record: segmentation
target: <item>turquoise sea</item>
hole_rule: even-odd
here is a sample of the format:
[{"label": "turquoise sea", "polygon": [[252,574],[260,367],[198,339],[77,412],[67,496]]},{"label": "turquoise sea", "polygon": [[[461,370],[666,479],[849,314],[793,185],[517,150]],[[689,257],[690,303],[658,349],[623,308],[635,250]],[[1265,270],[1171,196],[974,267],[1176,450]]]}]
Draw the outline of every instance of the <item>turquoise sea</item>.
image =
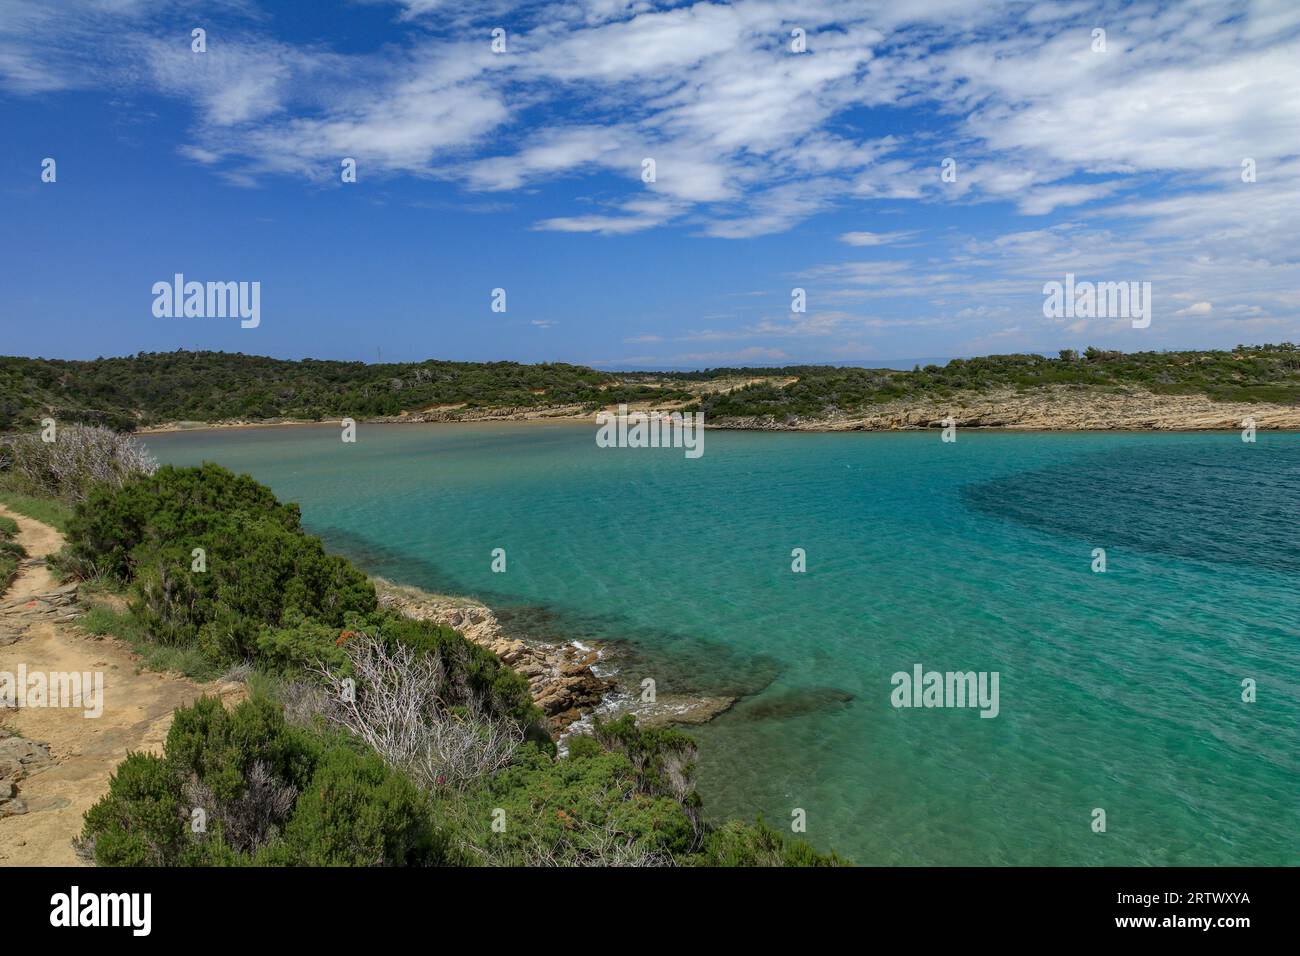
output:
[{"label": "turquoise sea", "polygon": [[[708,431],[703,458],[687,460],[680,449],[597,449],[592,424],[359,425],[357,444],[343,444],[333,425],[178,433],[146,437],[159,460],[182,465],[208,460],[251,474],[301,506],[306,527],[371,572],[432,590],[475,595],[497,608],[509,628],[536,636],[614,640],[625,687],[653,676],[659,693],[729,693],[743,698],[729,713],[691,732],[700,743],[700,788],[711,816],[757,815],[786,828],[796,807],[806,812],[808,840],[865,864],[946,865],[1025,864],[1300,864],[1300,435],[1263,432],[1249,445],[1236,433],[961,433],[952,445],[931,434],[793,434]],[[986,720],[973,708],[893,708],[891,674],[925,670],[999,672],[999,715]],[[490,571],[494,548],[506,549],[507,572]],[[794,548],[806,550],[807,572],[791,572]],[[1105,548],[1107,572],[1093,573],[1093,549]],[[1092,832],[1094,808],[1105,809],[1106,833]],[[1245,678],[1256,681],[1258,701],[1242,702]]]}]

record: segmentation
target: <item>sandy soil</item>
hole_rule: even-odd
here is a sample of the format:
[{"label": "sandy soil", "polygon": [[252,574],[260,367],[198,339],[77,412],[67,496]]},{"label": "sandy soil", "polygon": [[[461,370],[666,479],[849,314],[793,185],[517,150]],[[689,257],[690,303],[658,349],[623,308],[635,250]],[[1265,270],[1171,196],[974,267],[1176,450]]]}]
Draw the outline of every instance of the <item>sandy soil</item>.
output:
[{"label": "sandy soil", "polygon": [[[80,865],[71,842],[80,834],[83,813],[107,791],[110,774],[130,750],[159,752],[175,710],[205,693],[230,693],[234,685],[199,685],[179,675],[139,671],[138,658],[120,641],[89,636],[67,619],[77,612],[74,606],[59,603],[58,584],[42,560],[29,562],[7,593],[0,597],[0,672],[16,674],[21,663],[31,672],[102,672],[104,682],[103,715],[87,719],[82,708],[56,707],[0,708],[0,728],[48,746],[49,762],[39,761],[18,782],[18,795],[27,812],[0,818],[0,866],[39,865]],[[48,526],[0,507],[0,513],[15,519],[21,528],[19,538],[31,558],[40,559],[63,546],[62,535]]]}]

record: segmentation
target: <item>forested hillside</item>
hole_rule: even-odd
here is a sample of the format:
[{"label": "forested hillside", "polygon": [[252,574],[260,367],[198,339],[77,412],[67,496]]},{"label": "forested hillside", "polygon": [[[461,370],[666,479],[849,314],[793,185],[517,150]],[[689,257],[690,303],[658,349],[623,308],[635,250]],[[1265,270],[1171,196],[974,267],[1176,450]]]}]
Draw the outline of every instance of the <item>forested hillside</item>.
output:
[{"label": "forested hillside", "polygon": [[231,353],[181,351],[79,361],[0,357],[0,431],[32,427],[44,417],[130,429],[164,422],[379,417],[454,405],[467,410],[578,406],[584,411],[635,401],[702,409],[709,419],[799,416],[809,420],[854,413],[889,402],[926,401],[1011,389],[1021,392],[1052,385],[1106,391],[1134,389],[1165,395],[1205,395],[1217,401],[1300,404],[1300,345],[1237,346],[1233,351],[1130,352],[1062,350],[1056,357],[1020,354],[961,359],[909,371],[812,365],[775,368],[722,368],[688,372],[607,372],[570,364],[475,363],[442,361],[378,364],[314,360],[293,361]]},{"label": "forested hillside", "polygon": [[1089,348],[1082,352],[1063,350],[1054,359],[1036,354],[1014,354],[952,360],[944,366],[930,365],[907,372],[877,369],[810,366],[760,370],[729,370],[732,375],[763,373],[797,379],[784,385],[771,380],[704,396],[701,405],[708,418],[743,418],[756,416],[822,418],[838,413],[852,413],[890,402],[927,401],[982,394],[1004,388],[1024,392],[1040,387],[1063,386],[1104,391],[1135,389],[1166,395],[1204,394],[1215,401],[1300,403],[1300,346],[1285,342],[1279,345],[1239,346],[1232,351],[1199,351],[1127,353]]},{"label": "forested hillside", "polygon": [[0,430],[31,426],[44,417],[129,429],[162,422],[284,418],[311,419],[348,416],[356,418],[393,415],[434,405],[464,403],[471,407],[517,407],[580,404],[591,407],[653,395],[663,397],[663,389],[622,385],[613,375],[580,366],[558,363],[527,365],[511,362],[477,363],[438,361],[380,364],[312,360],[293,361],[231,353],[178,351],[82,361],[0,357]]}]

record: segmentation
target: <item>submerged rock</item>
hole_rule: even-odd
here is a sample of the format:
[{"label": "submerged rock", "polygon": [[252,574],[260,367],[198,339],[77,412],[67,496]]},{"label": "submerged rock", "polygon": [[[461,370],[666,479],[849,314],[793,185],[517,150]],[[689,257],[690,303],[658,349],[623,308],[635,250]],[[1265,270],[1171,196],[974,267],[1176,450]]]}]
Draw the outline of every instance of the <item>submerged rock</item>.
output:
[{"label": "submerged rock", "polygon": [[666,694],[659,696],[654,703],[637,702],[628,706],[625,711],[635,714],[639,723],[646,726],[699,725],[706,723],[728,710],[735,704],[736,698],[729,696],[705,696]]},{"label": "submerged rock", "polygon": [[855,699],[852,693],[833,687],[814,687],[769,693],[742,703],[733,710],[735,719],[752,720],[782,719],[805,715],[830,708],[845,706]]}]

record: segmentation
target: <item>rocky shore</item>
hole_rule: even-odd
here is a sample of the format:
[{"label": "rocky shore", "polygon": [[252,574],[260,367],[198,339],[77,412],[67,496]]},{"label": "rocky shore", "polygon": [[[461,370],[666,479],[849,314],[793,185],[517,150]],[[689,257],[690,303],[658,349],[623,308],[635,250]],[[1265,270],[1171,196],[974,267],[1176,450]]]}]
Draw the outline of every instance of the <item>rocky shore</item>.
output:
[{"label": "rocky shore", "polygon": [[642,700],[638,693],[623,693],[616,678],[598,673],[608,648],[520,640],[505,635],[492,609],[470,598],[432,594],[412,587],[393,584],[381,578],[372,578],[381,605],[413,619],[431,621],[457,629],[468,639],[491,651],[528,680],[533,700],[546,715],[556,737],[588,728],[592,713],[611,719],[631,711],[643,726],[701,725],[730,709],[737,699],[729,696],[660,693],[653,701]]},{"label": "rocky shore", "polygon": [[1008,389],[921,403],[899,402],[874,406],[864,412],[846,413],[826,418],[797,418],[779,421],[769,417],[715,419],[707,423],[709,427],[763,430],[842,431],[883,431],[940,428],[948,417],[959,427],[998,428],[1020,430],[1127,430],[1186,431],[1242,428],[1246,419],[1253,419],[1257,429],[1300,429],[1300,406],[1265,403],[1216,402],[1204,395],[1161,395],[1142,390],[1105,391],[1054,387],[1018,392]]},{"label": "rocky shore", "polygon": [[489,650],[527,679],[533,700],[546,715],[555,734],[561,735],[575,722],[596,709],[615,685],[613,681],[601,678],[592,670],[601,658],[601,649],[584,649],[572,644],[559,645],[513,639],[504,635],[497,619],[489,607],[468,598],[435,595],[375,578],[374,582],[381,605],[413,619],[430,621],[455,628],[471,641]]}]

